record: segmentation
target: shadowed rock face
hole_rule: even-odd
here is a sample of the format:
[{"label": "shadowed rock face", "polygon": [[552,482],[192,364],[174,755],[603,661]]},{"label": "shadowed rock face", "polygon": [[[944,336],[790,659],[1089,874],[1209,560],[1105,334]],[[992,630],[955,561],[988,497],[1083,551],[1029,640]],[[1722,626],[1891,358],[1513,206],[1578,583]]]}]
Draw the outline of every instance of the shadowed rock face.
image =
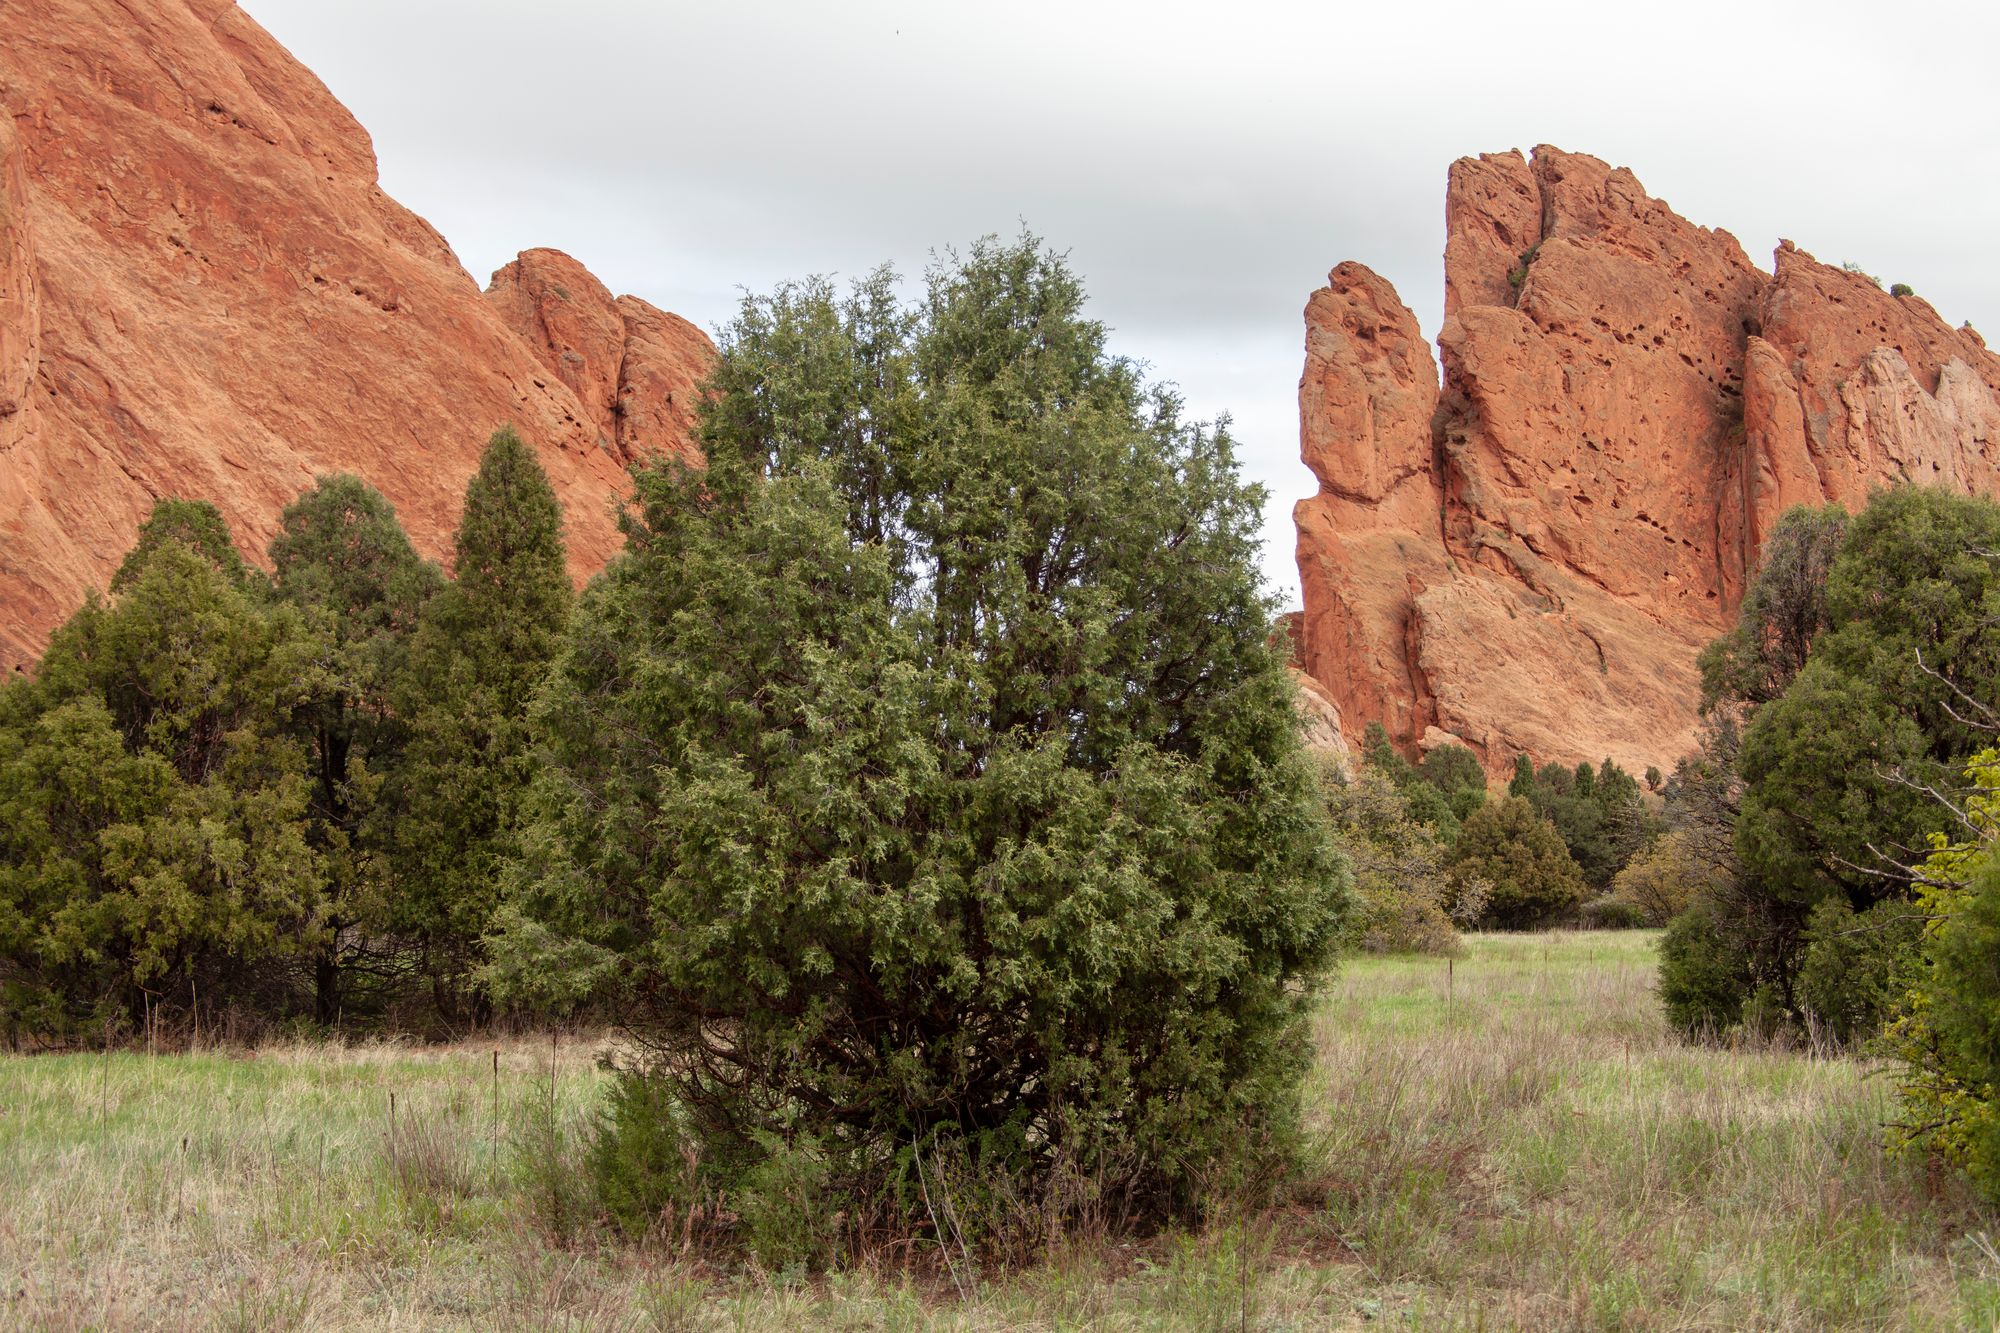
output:
[{"label": "shadowed rock face", "polygon": [[1302,453],[1321,489],[1296,507],[1304,611],[1298,632],[1301,662],[1332,696],[1351,737],[1375,719],[1413,750],[1460,739],[1502,773],[1517,752],[1567,762],[1611,756],[1629,768],[1668,763],[1694,743],[1695,654],[1731,621],[1762,540],[1785,507],[1834,500],[1858,509],[1875,489],[1905,479],[1988,493],[2000,492],[2000,363],[1972,330],[1950,330],[1923,300],[1888,296],[1865,277],[1825,266],[1785,242],[1771,274],[1754,266],[1730,234],[1693,225],[1647,194],[1629,171],[1549,147],[1459,160],[1447,189],[1446,315],[1438,340],[1442,377],[1409,312],[1383,280],[1356,263],[1340,265],[1306,306],[1306,362],[1300,388]]},{"label": "shadowed rock face", "polygon": [[354,471],[387,494],[422,552],[446,557],[464,486],[491,431],[510,422],[537,447],[565,508],[573,574],[586,577],[618,548],[614,511],[629,462],[658,452],[689,456],[694,386],[713,351],[699,331],[637,299],[613,299],[580,265],[554,251],[530,251],[498,274],[489,300],[434,229],[381,193],[370,138],[318,80],[233,4],[217,0],[42,0],[7,7],[0,58],[0,430],[0,671],[33,659],[54,627],[109,577],[155,498],[171,495],[216,500],[246,553],[261,554],[284,506],[319,473]]}]

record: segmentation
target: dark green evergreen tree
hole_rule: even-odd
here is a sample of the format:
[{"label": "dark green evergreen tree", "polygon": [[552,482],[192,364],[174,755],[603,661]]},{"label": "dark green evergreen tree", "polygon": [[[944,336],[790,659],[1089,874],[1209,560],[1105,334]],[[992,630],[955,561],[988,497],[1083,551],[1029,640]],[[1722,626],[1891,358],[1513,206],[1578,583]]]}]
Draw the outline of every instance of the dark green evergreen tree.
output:
[{"label": "dark green evergreen tree", "polygon": [[147,519],[141,524],[135,543],[114,575],[110,586],[113,593],[122,592],[144,569],[156,551],[164,545],[176,545],[195,553],[229,581],[244,589],[262,592],[262,579],[247,566],[235,546],[220,511],[209,501],[166,498],[156,501]]},{"label": "dark green evergreen tree", "polygon": [[1556,829],[1523,798],[1510,796],[1483,806],[1466,821],[1452,850],[1450,861],[1454,874],[1465,881],[1482,880],[1488,888],[1481,924],[1502,929],[1526,929],[1558,922],[1582,903],[1586,884]]},{"label": "dark green evergreen tree", "polygon": [[885,271],[841,299],[821,281],[750,299],[725,337],[702,427],[708,470],[642,470],[625,553],[585,592],[569,646],[538,707],[544,746],[511,921],[492,974],[513,988],[603,998],[654,1051],[642,1074],[664,1081],[715,1182],[749,1191],[775,1171],[822,1183],[820,1217],[865,1204],[925,1226],[920,1183],[945,1173],[974,1232],[1011,1196],[1059,1211],[1101,1190],[1111,1211],[1185,1211],[1208,1183],[1283,1153],[1297,1114],[1312,986],[1325,967],[1348,895],[1255,572],[1260,491],[1240,481],[1228,433],[1183,422],[1178,401],[1111,355],[1063,261],[1027,239],[938,265],[915,308],[900,307]]},{"label": "dark green evergreen tree", "polygon": [[1703,712],[1723,706],[1757,706],[1780,696],[1803,668],[1813,644],[1828,623],[1827,584],[1830,569],[1847,531],[1850,516],[1840,505],[1821,508],[1797,507],[1782,514],[1759,556],[1759,569],[1746,592],[1735,627],[1707,647],[1700,656]]},{"label": "dark green evergreen tree", "polygon": [[467,489],[449,585],[428,602],[402,664],[396,710],[411,734],[385,810],[399,885],[393,917],[400,933],[419,942],[438,1004],[450,1019],[470,988],[470,971],[481,959],[481,937],[490,929],[503,864],[511,854],[513,808],[533,769],[527,711],[562,641],[574,594],[566,570],[560,504],[532,448],[509,427],[494,434]]},{"label": "dark green evergreen tree", "polygon": [[41,1037],[101,1037],[106,1029],[134,1030],[150,1016],[241,1008],[277,1015],[291,1007],[295,967],[320,938],[324,869],[304,833],[310,793],[291,717],[320,688],[319,647],[293,609],[273,606],[241,563],[200,536],[184,542],[182,520],[214,513],[212,508],[167,501],[121,569],[119,590],[109,603],[92,599],[54,636],[36,675],[0,690],[0,1020]]},{"label": "dark green evergreen tree", "polygon": [[1551,763],[1534,769],[1523,755],[1517,759],[1516,774],[1509,795],[1523,795],[1558,832],[1588,886],[1600,892],[1658,832],[1658,822],[1644,802],[1637,780],[1607,757],[1595,770],[1587,761],[1573,768]]},{"label": "dark green evergreen tree", "polygon": [[[312,794],[309,834],[328,875],[324,934],[314,966],[315,1016],[329,1026],[356,1005],[376,1008],[399,966],[385,929],[392,892],[380,839],[366,830],[384,778],[400,759],[407,729],[389,706],[390,685],[404,668],[407,645],[420,611],[442,582],[436,567],[418,558],[387,500],[356,476],[324,476],[285,510],[269,551],[278,598],[298,607],[316,629],[323,654],[316,666],[323,687],[297,713],[297,732],[306,749]],[[366,982],[363,994],[352,993],[355,981]]]},{"label": "dark green evergreen tree", "polygon": [[[1734,958],[1711,974],[1742,978],[1769,999],[1758,1007],[1801,1022],[1808,1012],[1846,1036],[1861,1038],[1908,946],[1858,949],[1846,933],[1900,917],[1869,909],[1911,896],[1909,867],[1925,857],[1932,835],[1948,831],[1965,762],[1989,742],[2000,672],[2000,504],[1931,488],[1902,486],[1878,495],[1862,513],[1843,523],[1837,511],[1794,511],[1779,527],[1788,535],[1745,599],[1747,623],[1704,656],[1705,695],[1719,717],[1748,716],[1735,751],[1678,770],[1669,796],[1696,795],[1702,846],[1714,847],[1716,828],[1727,826],[1733,871],[1706,917]],[[1675,995],[1682,981],[1663,965],[1662,994]],[[1809,957],[1815,979],[1802,990],[1798,982]],[[1830,897],[1846,904],[1816,911]]]}]

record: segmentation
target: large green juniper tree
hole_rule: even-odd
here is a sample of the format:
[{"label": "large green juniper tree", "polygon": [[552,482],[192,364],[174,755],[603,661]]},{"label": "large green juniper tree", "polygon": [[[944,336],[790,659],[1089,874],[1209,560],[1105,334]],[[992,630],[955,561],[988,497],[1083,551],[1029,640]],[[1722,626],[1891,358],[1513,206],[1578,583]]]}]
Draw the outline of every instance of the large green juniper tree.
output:
[{"label": "large green juniper tree", "polygon": [[[2000,678],[2000,504],[1935,488],[1901,485],[1878,495],[1852,520],[1834,509],[1790,511],[1775,532],[1737,628],[1703,655],[1704,701],[1717,715],[1709,753],[1684,766],[1670,790],[1670,809],[1706,845],[1726,829],[1721,884],[1674,927],[1663,955],[1662,993],[1676,1022],[1690,1028],[1811,1020],[1848,1039],[1878,1029],[1897,986],[1890,974],[1913,949],[1910,867],[1926,855],[1931,836],[1951,828],[1965,762],[1990,742],[1989,719]],[[1879,945],[1860,958],[1853,946],[1863,934]]]},{"label": "large green juniper tree", "polygon": [[1027,238],[935,265],[913,307],[879,271],[843,298],[817,280],[748,300],[726,337],[701,424],[707,471],[664,465],[639,473],[625,551],[588,590],[538,711],[543,750],[510,923],[492,975],[515,990],[604,998],[655,1053],[643,1072],[670,1087],[674,1115],[724,1184],[776,1167],[911,1218],[939,1169],[987,1184],[958,1198],[968,1229],[981,1197],[1061,1210],[1099,1189],[1114,1207],[1169,1211],[1285,1145],[1307,1056],[1306,1007],[1344,912],[1348,874],[1331,845],[1255,566],[1260,491],[1240,481],[1226,430],[1185,423],[1177,399],[1110,354],[1065,263]]}]

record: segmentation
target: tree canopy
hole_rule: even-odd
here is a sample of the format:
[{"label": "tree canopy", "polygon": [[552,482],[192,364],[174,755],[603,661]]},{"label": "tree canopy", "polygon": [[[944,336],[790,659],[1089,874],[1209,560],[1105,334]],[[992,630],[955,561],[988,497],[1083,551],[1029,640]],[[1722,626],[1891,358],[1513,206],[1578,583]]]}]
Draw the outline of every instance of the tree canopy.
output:
[{"label": "tree canopy", "polygon": [[938,262],[911,306],[881,270],[843,296],[818,279],[748,299],[725,337],[701,421],[706,471],[665,464],[639,471],[624,553],[587,590],[537,713],[544,765],[532,786],[511,920],[491,975],[510,988],[608,996],[657,1055],[644,1072],[667,1082],[715,1171],[752,1171],[784,1144],[876,1199],[913,1199],[916,1165],[953,1163],[1042,1192],[1087,1177],[1142,1207],[1191,1207],[1198,1177],[1286,1140],[1306,1054],[1305,1005],[1337,934],[1347,895],[1255,568],[1259,490],[1240,481],[1227,428],[1186,423],[1178,400],[1111,355],[1063,259],[1026,238]]}]

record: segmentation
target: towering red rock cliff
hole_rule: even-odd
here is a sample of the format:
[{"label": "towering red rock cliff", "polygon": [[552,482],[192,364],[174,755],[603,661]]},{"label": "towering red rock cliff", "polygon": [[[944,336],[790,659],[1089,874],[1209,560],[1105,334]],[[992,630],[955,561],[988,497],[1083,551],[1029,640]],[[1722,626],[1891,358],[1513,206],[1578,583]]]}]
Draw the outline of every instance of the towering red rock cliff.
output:
[{"label": "towering red rock cliff", "polygon": [[712,350],[694,328],[634,298],[613,299],[580,265],[553,251],[530,251],[498,274],[489,300],[430,226],[381,193],[370,138],[328,91],[230,0],[42,0],[7,7],[0,51],[0,508],[0,670],[33,658],[54,626],[110,575],[156,496],[213,498],[247,552],[262,552],[283,506],[320,472],[355,471],[386,493],[425,554],[446,555],[464,485],[491,430],[510,421],[538,448],[566,510],[573,573],[588,574],[617,548],[613,509],[629,461],[654,452],[687,453],[694,387]]},{"label": "towering red rock cliff", "polygon": [[1950,330],[1929,306],[1781,245],[1773,275],[1754,266],[1730,234],[1694,226],[1648,195],[1629,171],[1544,146],[1529,160],[1514,152],[1460,160],[1449,173],[1442,380],[1413,318],[1384,281],[1358,264],[1341,264],[1306,306],[1306,363],[1300,391],[1302,453],[1321,489],[1296,507],[1303,592],[1300,659],[1331,695],[1350,734],[1379,719],[1397,740],[1422,748],[1454,737],[1472,746],[1496,773],[1524,751],[1540,761],[1614,758],[1629,767],[1669,762],[1694,742],[1695,654],[1729,623],[1774,517],[1794,503],[1864,504],[1869,492],[1900,478],[2000,492],[2000,363],[1971,329]]}]

